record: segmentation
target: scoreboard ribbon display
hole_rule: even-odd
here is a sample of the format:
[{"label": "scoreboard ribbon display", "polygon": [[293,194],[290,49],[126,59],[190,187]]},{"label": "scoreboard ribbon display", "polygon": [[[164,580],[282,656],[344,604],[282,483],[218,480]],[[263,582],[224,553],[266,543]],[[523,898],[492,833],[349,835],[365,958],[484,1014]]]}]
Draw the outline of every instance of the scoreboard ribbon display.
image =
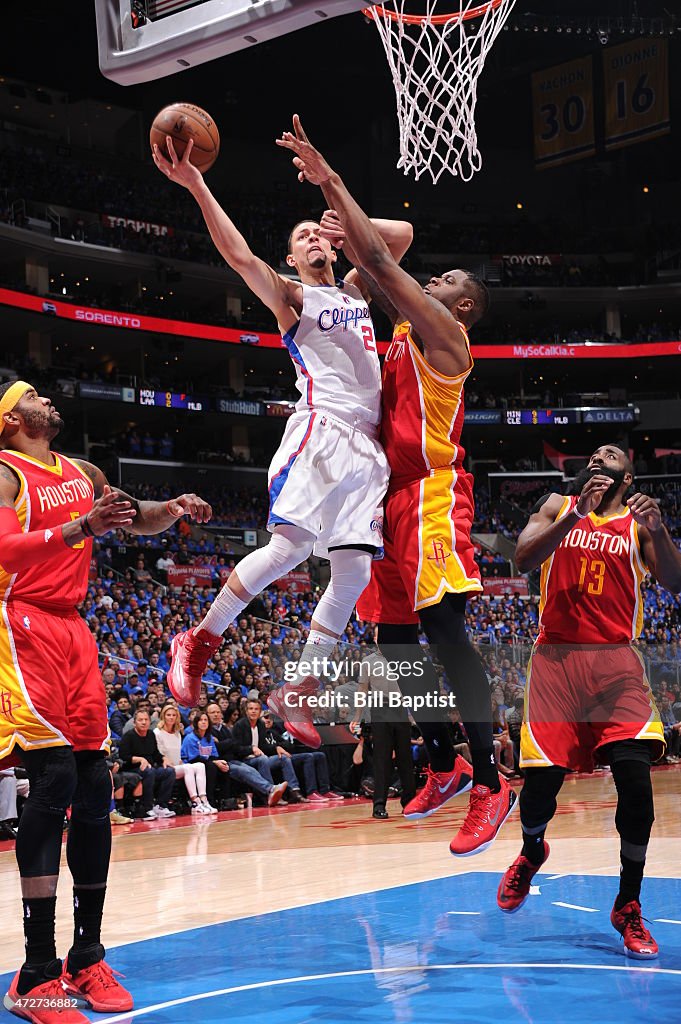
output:
[{"label": "scoreboard ribbon display", "polygon": [[665,38],[635,39],[606,50],[603,55],[606,107],[605,148],[611,150],[670,133],[670,122],[668,77],[668,44]]},{"label": "scoreboard ribbon display", "polygon": [[592,155],[595,151],[592,75],[592,58],[587,56],[532,74],[532,91],[535,163],[538,169],[554,166]]}]

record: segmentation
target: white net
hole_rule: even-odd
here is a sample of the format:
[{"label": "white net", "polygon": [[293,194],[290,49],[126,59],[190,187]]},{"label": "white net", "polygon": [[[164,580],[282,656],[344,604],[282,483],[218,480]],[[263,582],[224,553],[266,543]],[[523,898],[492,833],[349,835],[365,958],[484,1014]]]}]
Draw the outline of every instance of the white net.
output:
[{"label": "white net", "polygon": [[482,160],[478,147],[475,120],[478,80],[491,47],[513,8],[515,0],[493,0],[485,4],[478,0],[450,0],[447,14],[438,13],[438,0],[425,0],[425,12],[417,18],[407,12],[408,0],[386,0],[385,4],[367,9],[377,27],[387,56],[396,94],[400,137],[400,158],[397,165],[407,174],[413,171],[416,179],[428,170],[435,184],[445,170],[467,182],[481,166]]}]

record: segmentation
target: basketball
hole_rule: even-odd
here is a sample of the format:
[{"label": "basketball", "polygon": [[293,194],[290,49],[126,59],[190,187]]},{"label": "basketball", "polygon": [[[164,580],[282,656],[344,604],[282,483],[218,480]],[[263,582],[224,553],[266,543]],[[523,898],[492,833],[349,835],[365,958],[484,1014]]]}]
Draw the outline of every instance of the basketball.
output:
[{"label": "basketball", "polygon": [[190,158],[192,164],[204,173],[212,167],[219,153],[220,144],[219,133],[212,117],[203,109],[190,103],[174,103],[163,108],[153,120],[150,131],[150,143],[152,150],[155,143],[164,157],[169,159],[166,143],[166,136],[171,136],[177,156],[181,159],[189,139],[194,143]]}]

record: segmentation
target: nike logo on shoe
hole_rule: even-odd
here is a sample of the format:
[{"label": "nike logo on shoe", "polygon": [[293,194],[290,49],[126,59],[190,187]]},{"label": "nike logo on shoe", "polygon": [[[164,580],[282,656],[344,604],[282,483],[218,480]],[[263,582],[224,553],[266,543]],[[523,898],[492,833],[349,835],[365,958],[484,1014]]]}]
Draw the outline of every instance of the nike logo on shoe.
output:
[{"label": "nike logo on shoe", "polygon": [[453,779],[450,778],[449,782],[444,786],[442,786],[438,785],[438,789],[441,794],[445,794],[449,789],[452,785]]},{"label": "nike logo on shoe", "polygon": [[489,824],[493,827],[495,826],[500,816],[502,809],[502,803],[500,802],[497,808],[495,816],[488,815],[488,820]]}]

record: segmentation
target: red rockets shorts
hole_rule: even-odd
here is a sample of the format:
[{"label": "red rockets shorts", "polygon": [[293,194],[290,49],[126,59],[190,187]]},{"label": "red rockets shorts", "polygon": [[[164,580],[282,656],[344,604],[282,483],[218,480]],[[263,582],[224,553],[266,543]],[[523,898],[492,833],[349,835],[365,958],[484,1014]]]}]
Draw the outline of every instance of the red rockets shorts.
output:
[{"label": "red rockets shorts", "polygon": [[75,613],[63,617],[19,601],[2,604],[0,622],[0,758],[7,757],[15,747],[27,750],[69,745],[76,750],[108,750],[110,736],[103,683],[98,667],[96,644],[84,620]]},{"label": "red rockets shorts", "polygon": [[637,739],[651,741],[653,760],[662,756],[665,748],[663,728],[645,672],[643,663],[637,651],[629,645],[575,646],[539,643],[534,647],[528,668],[525,696],[524,720],[521,729],[521,768],[543,767],[555,765],[578,771],[592,771],[595,762],[607,762],[606,746],[615,741]]},{"label": "red rockets shorts", "polygon": [[435,469],[426,477],[402,485],[391,482],[384,508],[384,559],[373,561],[371,580],[357,604],[357,615],[365,621],[398,624],[418,623],[418,610],[438,603],[446,592],[457,593],[481,591],[480,573],[475,561],[471,533],[474,512],[472,476],[460,468]]}]

